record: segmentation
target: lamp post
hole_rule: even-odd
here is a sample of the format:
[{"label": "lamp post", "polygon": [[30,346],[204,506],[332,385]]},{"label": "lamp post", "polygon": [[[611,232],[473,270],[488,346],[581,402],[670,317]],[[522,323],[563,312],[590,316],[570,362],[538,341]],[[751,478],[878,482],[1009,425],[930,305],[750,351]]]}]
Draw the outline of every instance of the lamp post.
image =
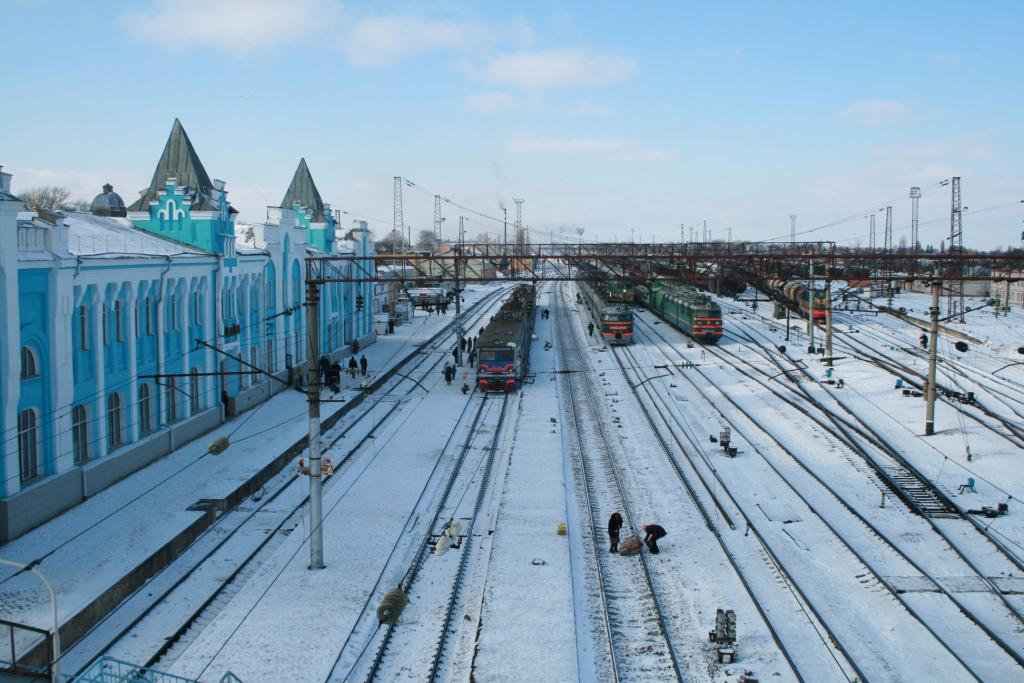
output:
[{"label": "lamp post", "polygon": [[38,577],[46,586],[49,592],[52,605],[53,623],[53,660],[51,668],[51,680],[55,683],[59,683],[63,680],[60,673],[60,646],[59,623],[56,594],[50,581],[37,568],[36,563],[25,564],[0,558],[0,563],[20,569],[30,571]]}]

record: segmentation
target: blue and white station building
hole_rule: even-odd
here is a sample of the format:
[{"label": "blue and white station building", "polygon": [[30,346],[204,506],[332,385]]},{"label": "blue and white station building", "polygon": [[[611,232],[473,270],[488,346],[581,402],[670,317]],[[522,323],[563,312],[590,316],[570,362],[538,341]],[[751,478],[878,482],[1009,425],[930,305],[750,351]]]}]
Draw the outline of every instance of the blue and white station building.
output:
[{"label": "blue and white station building", "polygon": [[[12,175],[0,171],[0,425],[0,543],[20,535],[286,387],[307,357],[304,258],[308,255],[372,256],[372,244],[364,222],[341,234],[335,213],[322,199],[303,158],[279,206],[268,207],[266,223],[239,226],[223,181],[210,178],[180,122],[176,119],[148,188],[128,207],[108,184],[89,210],[66,213],[27,212],[12,186]],[[320,347],[333,359],[348,353],[355,339],[363,347],[373,342],[373,285],[351,283],[326,285],[320,295]],[[249,374],[253,366],[269,374]]]}]

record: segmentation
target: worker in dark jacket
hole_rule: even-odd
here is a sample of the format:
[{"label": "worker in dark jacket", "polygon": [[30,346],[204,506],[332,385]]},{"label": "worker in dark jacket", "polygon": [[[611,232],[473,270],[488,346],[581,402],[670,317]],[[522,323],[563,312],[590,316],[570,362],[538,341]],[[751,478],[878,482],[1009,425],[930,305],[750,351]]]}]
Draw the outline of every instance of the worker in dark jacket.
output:
[{"label": "worker in dark jacket", "polygon": [[588,334],[589,336],[593,336],[594,326],[593,322],[588,322]]},{"label": "worker in dark jacket", "polygon": [[644,541],[651,553],[656,554],[660,552],[657,544],[657,540],[665,537],[667,533],[664,528],[657,524],[643,525],[641,528],[646,534]]},{"label": "worker in dark jacket", "polygon": [[365,376],[367,373],[368,366],[368,362],[365,355],[361,355],[359,362],[361,374]]},{"label": "worker in dark jacket", "polygon": [[610,552],[613,553],[617,552],[620,535],[620,531],[623,521],[621,514],[617,511],[610,516],[608,523],[608,533],[610,544]]},{"label": "worker in dark jacket", "polygon": [[356,375],[358,370],[358,365],[356,360],[354,356],[350,358],[348,365],[348,370],[350,374],[353,379]]}]

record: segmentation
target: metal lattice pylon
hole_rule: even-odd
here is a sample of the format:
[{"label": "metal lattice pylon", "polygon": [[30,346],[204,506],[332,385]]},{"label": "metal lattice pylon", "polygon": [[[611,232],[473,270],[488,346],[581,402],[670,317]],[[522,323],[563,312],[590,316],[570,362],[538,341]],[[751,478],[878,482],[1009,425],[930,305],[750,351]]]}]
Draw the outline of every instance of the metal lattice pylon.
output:
[{"label": "metal lattice pylon", "polygon": [[915,255],[919,250],[918,224],[919,222],[919,200],[921,196],[921,191],[920,187],[910,187],[911,209],[911,247]]},{"label": "metal lattice pylon", "polygon": [[437,239],[439,242],[441,239],[442,224],[441,205],[441,199],[440,195],[434,195],[434,232]]},{"label": "metal lattice pylon", "polygon": [[402,192],[402,178],[399,176],[394,176],[394,213],[393,242],[397,251],[397,245],[401,240],[404,233],[403,199]]},{"label": "metal lattice pylon", "polygon": [[886,210],[884,236],[884,245],[885,263],[884,272],[886,284],[886,292],[890,297],[892,294],[892,284],[893,268],[892,264],[893,244],[892,206],[887,206]]},{"label": "metal lattice pylon", "polygon": [[[962,266],[951,258],[947,272],[947,316],[951,320],[955,317],[959,322],[964,323],[964,306],[963,275]],[[951,224],[948,250],[949,256],[957,256],[963,254],[961,207],[960,177],[953,177],[951,184]]]}]

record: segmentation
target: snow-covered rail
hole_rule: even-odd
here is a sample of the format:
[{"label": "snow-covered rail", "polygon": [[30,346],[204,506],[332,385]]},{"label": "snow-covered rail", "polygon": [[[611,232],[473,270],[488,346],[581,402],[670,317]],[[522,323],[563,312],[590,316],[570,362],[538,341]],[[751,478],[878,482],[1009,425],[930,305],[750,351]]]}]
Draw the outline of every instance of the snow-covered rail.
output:
[{"label": "snow-covered rail", "polygon": [[[658,680],[684,680],[675,648],[669,633],[645,554],[641,553],[638,558],[624,558],[606,551],[600,533],[611,513],[617,511],[623,516],[623,535],[638,534],[639,528],[632,518],[612,453],[614,449],[606,432],[604,418],[598,409],[590,373],[571,324],[567,319],[564,289],[557,313],[558,344],[567,400],[564,404],[573,444],[574,470],[580,482],[579,492],[589,517],[588,554],[594,561],[587,564],[593,569],[592,578],[598,589],[600,630],[604,641],[606,676],[609,681],[642,680],[645,676]],[[652,622],[657,632],[653,634],[645,624]]]},{"label": "snow-covered rail", "polygon": [[[875,575],[877,581],[884,586],[973,674],[986,678],[987,673],[1015,668],[1005,655],[1020,663],[1020,640],[1016,635],[1019,613],[997,590],[998,600],[971,599],[956,595],[941,579],[950,573],[971,575],[983,584],[988,581],[965,557],[959,565],[940,557],[950,551],[960,554],[955,544],[944,545],[938,556],[928,556],[915,546],[902,540],[906,529],[884,528],[889,518],[868,520],[873,508],[864,506],[864,514],[848,502],[851,481],[812,457],[805,457],[800,448],[787,444],[786,431],[779,429],[773,418],[771,427],[756,416],[759,410],[751,410],[752,403],[719,388],[710,394],[714,379],[698,366],[684,373],[684,378],[711,403],[720,406],[719,395],[744,416],[742,422],[718,412],[739,437],[804,501]],[[809,396],[797,403],[776,385],[754,375],[760,386],[794,408],[791,415],[800,416],[803,429],[810,438],[822,433],[849,446],[850,452],[863,450],[854,438],[816,416],[815,410],[825,410]],[[952,604],[942,609],[914,592],[903,593],[877,567],[893,567],[892,560],[886,559],[886,552],[895,554],[919,573]],[[987,647],[969,646],[964,629],[970,630],[970,625],[955,626],[965,616],[981,629],[975,638],[987,643],[985,636],[1002,649],[1002,653],[988,645],[989,654],[981,652]],[[740,370],[747,363],[741,355],[730,352],[728,346],[712,350],[713,354]],[[649,323],[645,323],[645,333],[667,342]],[[859,528],[843,520],[851,515],[864,526]],[[768,436],[774,446],[765,449],[762,436]],[[780,460],[775,456],[780,450],[789,458]],[[697,375],[700,381],[689,378],[687,372]],[[792,392],[807,391],[798,385]],[[932,562],[932,569],[925,569],[925,562]],[[808,416],[813,424],[802,421]]]},{"label": "snow-covered rail", "polygon": [[[122,603],[63,655],[65,670],[80,671],[101,655],[107,654],[148,667],[163,667],[171,663],[276,548],[302,512],[309,496],[300,492],[301,478],[292,471],[282,471],[261,491],[237,509],[227,512],[170,565]],[[406,396],[416,391],[416,375],[422,379],[430,375],[449,356],[444,348],[430,352],[429,346],[450,332],[451,324],[413,353],[416,357],[401,373],[389,379],[358,414],[323,435],[331,441],[323,445],[324,453],[334,457],[335,472],[339,472],[401,405],[394,400],[381,416],[377,407],[392,398]],[[486,317],[504,290],[497,290],[474,304],[468,311],[473,326]],[[357,430],[362,436],[341,455],[331,452],[339,440]]]},{"label": "snow-covered rail", "polygon": [[[486,501],[494,492],[491,487],[501,437],[505,434],[505,422],[511,398],[507,393],[499,397],[485,394],[477,400],[478,406],[469,429],[469,435],[460,448],[436,503],[428,528],[437,531],[421,542],[399,586],[407,592],[416,589],[420,583],[424,586],[416,605],[407,607],[410,611],[404,618],[421,626],[408,634],[397,625],[382,624],[374,655],[367,668],[365,681],[395,677],[412,667],[430,681],[438,680],[445,659],[451,656],[449,639],[454,633],[454,613],[463,600],[460,592],[465,586],[468,568],[477,544],[477,522]],[[459,553],[448,552],[439,557],[431,554],[438,542],[447,545],[452,540]],[[457,533],[446,534],[454,522],[466,526]],[[432,641],[429,651],[424,650],[424,641]],[[475,490],[471,505],[465,500]]]}]

